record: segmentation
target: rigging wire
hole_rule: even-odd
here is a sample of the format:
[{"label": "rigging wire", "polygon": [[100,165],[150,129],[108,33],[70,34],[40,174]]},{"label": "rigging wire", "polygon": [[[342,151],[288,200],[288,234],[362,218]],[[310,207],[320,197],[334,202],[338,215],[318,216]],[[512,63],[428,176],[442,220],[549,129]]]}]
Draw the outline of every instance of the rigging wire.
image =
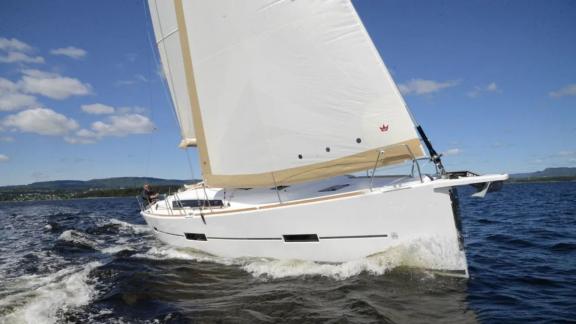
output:
[{"label": "rigging wire", "polygon": [[[189,168],[190,168],[191,176],[192,177],[191,180],[195,180],[195,174],[189,153],[189,149],[185,149],[186,154]],[[197,201],[201,200],[200,199],[197,189],[194,189]]]},{"label": "rigging wire", "polygon": [[[145,51],[148,52],[147,58],[148,74],[148,82],[146,82],[148,87],[148,92],[150,112],[150,118],[153,122],[155,119],[154,114],[153,103],[152,90],[152,86],[150,82],[152,79],[152,56],[150,55],[150,51]],[[152,152],[151,148],[153,147],[155,135],[154,133],[157,132],[157,128],[155,126],[152,132],[148,134],[148,139],[147,154],[145,166],[145,171],[144,176],[149,177],[150,175],[150,167]],[[142,2],[144,14],[144,23],[146,31],[145,38],[150,46],[150,21],[147,9],[146,3]]]},{"label": "rigging wire", "polygon": [[188,163],[188,165],[190,170],[191,176],[191,180],[195,180],[195,174],[188,149],[185,150]]}]

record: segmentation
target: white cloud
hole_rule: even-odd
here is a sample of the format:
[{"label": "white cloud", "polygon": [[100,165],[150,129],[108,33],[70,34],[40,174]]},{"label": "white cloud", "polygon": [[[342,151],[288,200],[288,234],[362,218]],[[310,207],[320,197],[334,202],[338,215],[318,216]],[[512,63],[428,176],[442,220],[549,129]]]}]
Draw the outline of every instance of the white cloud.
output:
[{"label": "white cloud", "polygon": [[7,51],[11,50],[14,51],[27,52],[32,50],[31,46],[19,40],[14,38],[10,39],[0,37],[0,50],[4,50]]},{"label": "white cloud", "polygon": [[576,84],[569,84],[555,91],[550,92],[549,95],[552,97],[557,98],[565,96],[576,96]]},{"label": "white cloud", "polygon": [[22,90],[28,93],[39,94],[54,99],[64,99],[73,96],[77,96],[86,95],[91,93],[91,85],[83,83],[78,79],[62,76],[58,74],[35,70],[28,69],[23,71],[24,76],[18,84]]},{"label": "white cloud", "polygon": [[7,93],[5,94],[0,94],[0,111],[10,111],[37,106],[38,104],[35,97],[29,95],[17,93]]},{"label": "white cloud", "polygon": [[107,122],[98,121],[93,123],[91,128],[95,132],[97,136],[123,136],[131,134],[143,134],[152,132],[155,127],[151,120],[147,117],[139,114],[126,114],[128,115],[110,116]]},{"label": "white cloud", "polygon": [[33,49],[31,46],[19,40],[14,38],[10,39],[0,37],[0,50],[6,53],[0,56],[0,63],[14,63],[18,62],[27,63],[44,63],[44,58],[40,56],[33,56],[29,54]]},{"label": "white cloud", "polygon": [[91,144],[96,143],[96,141],[100,138],[97,134],[92,131],[85,129],[81,129],[75,133],[74,136],[67,136],[63,139],[67,142],[71,144]]},{"label": "white cloud", "polygon": [[166,77],[164,73],[163,68],[161,64],[158,64],[155,69],[157,75],[162,81],[166,80]]},{"label": "white cloud", "polygon": [[69,47],[53,49],[49,52],[53,55],[61,55],[69,57],[75,59],[80,59],[86,56],[87,52],[83,49],[72,46],[69,46]]},{"label": "white cloud", "polygon": [[0,142],[13,142],[14,140],[14,138],[9,136],[0,136]]},{"label": "white cloud", "polygon": [[450,81],[440,82],[432,80],[417,79],[413,79],[405,83],[398,85],[400,91],[405,95],[415,94],[416,95],[423,95],[432,93],[437,92],[443,89],[449,88],[458,85],[460,81],[454,80]]},{"label": "white cloud", "polygon": [[469,97],[474,98],[479,96],[484,93],[497,92],[501,92],[501,90],[500,90],[495,82],[492,82],[485,86],[476,86],[470,91],[467,94]]},{"label": "white cloud", "polygon": [[118,86],[128,86],[140,83],[143,83],[148,82],[148,79],[144,76],[140,74],[135,74],[131,79],[125,80],[120,80],[115,82],[115,85]]},{"label": "white cloud", "polygon": [[458,148],[454,148],[446,150],[443,154],[447,156],[451,156],[458,155],[463,152],[462,151],[462,150]]},{"label": "white cloud", "polygon": [[0,162],[5,162],[9,160],[9,157],[3,154],[0,154]]},{"label": "white cloud", "polygon": [[148,110],[146,108],[138,106],[133,106],[129,107],[121,107],[117,108],[117,112],[120,114],[130,114],[134,113],[139,114],[146,113]]},{"label": "white cloud", "polygon": [[576,157],[576,151],[565,150],[557,153],[558,156],[565,157]]},{"label": "white cloud", "polygon": [[64,135],[79,127],[78,123],[74,120],[56,112],[50,109],[42,108],[36,108],[27,110],[8,116],[2,121],[2,126],[24,132],[34,133],[42,135],[49,135],[53,136]]},{"label": "white cloud", "polygon": [[82,105],[81,108],[83,111],[89,114],[93,114],[97,115],[104,114],[111,114],[115,112],[115,108],[114,107],[98,103],[87,105]]},{"label": "white cloud", "polygon": [[107,122],[99,121],[92,123],[91,129],[81,129],[71,135],[65,137],[65,141],[71,144],[91,144],[105,137],[111,136],[120,137],[135,134],[144,134],[152,132],[155,128],[154,124],[152,122],[148,117],[138,114],[129,114],[125,115],[117,115],[108,117]]},{"label": "white cloud", "polygon": [[39,56],[31,56],[27,54],[19,52],[11,52],[13,51],[9,52],[5,55],[0,55],[0,63],[14,63],[18,62],[29,63],[43,63],[45,62],[43,57]]},{"label": "white cloud", "polygon": [[498,88],[495,82],[493,82],[489,84],[486,88],[487,91],[492,91],[490,92],[498,91]]},{"label": "white cloud", "polygon": [[35,97],[29,95],[23,94],[18,92],[18,85],[11,81],[0,77],[0,111],[10,111],[37,106],[38,104]]},{"label": "white cloud", "polygon": [[7,79],[3,78],[0,77],[0,93],[5,93],[14,92],[18,91],[18,85],[15,83]]},{"label": "white cloud", "polygon": [[96,143],[96,138],[85,138],[77,136],[75,137],[69,136],[67,136],[63,138],[67,143],[72,144],[92,144]]}]

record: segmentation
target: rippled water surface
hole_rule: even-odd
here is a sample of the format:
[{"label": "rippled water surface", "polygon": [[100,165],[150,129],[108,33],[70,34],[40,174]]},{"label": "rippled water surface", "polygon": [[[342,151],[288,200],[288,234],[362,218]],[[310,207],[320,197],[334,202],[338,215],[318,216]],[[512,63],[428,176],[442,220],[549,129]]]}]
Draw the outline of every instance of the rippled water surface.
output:
[{"label": "rippled water surface", "polygon": [[469,198],[470,191],[460,191],[464,231],[471,276],[468,280],[438,276],[421,270],[404,267],[400,261],[410,257],[410,249],[390,251],[377,257],[335,265],[309,262],[256,259],[223,259],[188,250],[180,250],[163,245],[155,240],[139,215],[136,200],[125,198],[0,204],[0,322],[13,323],[91,322],[96,323],[266,322],[395,323],[437,322],[446,323],[503,322],[564,322],[576,319],[576,183],[507,185],[501,192],[488,195],[486,199]]}]

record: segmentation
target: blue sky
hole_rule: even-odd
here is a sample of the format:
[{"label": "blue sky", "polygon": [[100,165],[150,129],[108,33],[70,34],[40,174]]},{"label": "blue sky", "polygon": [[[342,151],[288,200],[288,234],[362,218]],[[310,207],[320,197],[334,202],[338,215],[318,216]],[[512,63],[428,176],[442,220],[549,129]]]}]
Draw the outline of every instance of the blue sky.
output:
[{"label": "blue sky", "polygon": [[[445,153],[445,165],[450,169],[468,169],[480,172],[525,172],[556,166],[576,166],[576,1],[393,1],[362,0],[353,2],[418,122],[423,125],[437,150]],[[58,179],[85,179],[120,176],[150,176],[168,178],[192,178],[185,151],[177,148],[179,133],[165,88],[158,74],[158,66],[150,40],[152,33],[143,0],[59,1],[2,0],[0,4],[0,186]],[[189,150],[194,176],[199,177],[195,150]]]}]

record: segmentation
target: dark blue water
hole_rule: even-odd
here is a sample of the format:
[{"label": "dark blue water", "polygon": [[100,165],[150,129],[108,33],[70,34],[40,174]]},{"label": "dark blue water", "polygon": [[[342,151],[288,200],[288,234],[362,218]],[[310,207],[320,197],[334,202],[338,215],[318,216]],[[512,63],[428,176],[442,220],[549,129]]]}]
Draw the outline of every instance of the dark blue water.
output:
[{"label": "dark blue water", "polygon": [[132,199],[104,199],[0,204],[0,323],[45,323],[58,322],[97,323],[278,322],[381,323],[570,322],[576,320],[576,183],[507,185],[501,192],[488,195],[486,199],[469,198],[470,191],[460,190],[463,224],[471,278],[467,280],[440,276],[405,266],[398,261],[407,257],[402,250],[386,254],[378,259],[362,260],[339,265],[330,265],[307,262],[254,259],[221,259],[193,251],[170,248],[156,241],[140,218],[136,201]]}]

